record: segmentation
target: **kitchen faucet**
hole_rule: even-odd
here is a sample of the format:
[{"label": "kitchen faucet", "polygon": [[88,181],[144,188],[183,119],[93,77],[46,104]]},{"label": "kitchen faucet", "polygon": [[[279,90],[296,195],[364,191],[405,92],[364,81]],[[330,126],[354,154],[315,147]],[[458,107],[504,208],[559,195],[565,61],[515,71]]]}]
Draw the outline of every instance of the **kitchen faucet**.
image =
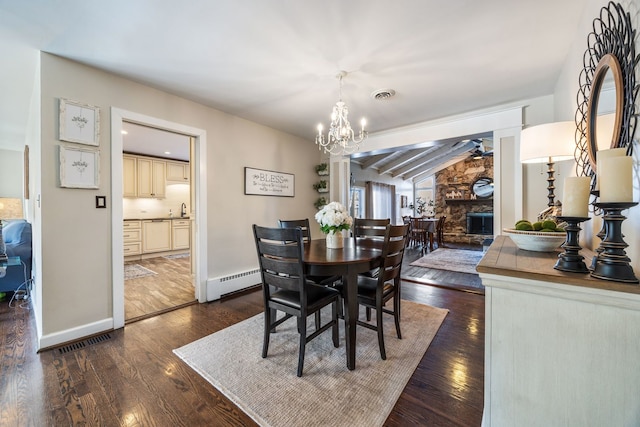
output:
[{"label": "kitchen faucet", "polygon": [[185,217],[186,215],[186,205],[187,204],[183,203],[181,205],[181,217]]}]

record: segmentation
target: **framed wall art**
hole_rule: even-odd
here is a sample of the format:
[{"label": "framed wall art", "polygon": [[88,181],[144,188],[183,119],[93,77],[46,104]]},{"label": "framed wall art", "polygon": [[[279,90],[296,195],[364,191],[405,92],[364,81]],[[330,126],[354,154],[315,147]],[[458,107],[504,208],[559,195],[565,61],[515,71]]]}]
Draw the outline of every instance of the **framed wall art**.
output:
[{"label": "framed wall art", "polygon": [[245,167],[245,195],[260,195],[271,196],[294,197],[294,175],[285,173]]},{"label": "framed wall art", "polygon": [[85,149],[60,146],[59,163],[60,161],[60,183],[61,187],[68,188],[99,189],[99,150]]},{"label": "framed wall art", "polygon": [[59,108],[59,140],[95,146],[99,145],[100,128],[99,109],[98,107],[61,98]]}]

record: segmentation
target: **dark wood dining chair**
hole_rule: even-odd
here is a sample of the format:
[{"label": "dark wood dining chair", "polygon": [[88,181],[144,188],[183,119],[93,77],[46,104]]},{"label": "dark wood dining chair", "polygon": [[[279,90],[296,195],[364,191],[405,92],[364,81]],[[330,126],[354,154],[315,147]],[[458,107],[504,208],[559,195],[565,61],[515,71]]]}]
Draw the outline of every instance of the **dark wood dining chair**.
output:
[{"label": "dark wood dining chair", "polygon": [[352,234],[354,239],[363,238],[378,238],[381,240],[385,237],[386,227],[390,223],[390,219],[379,219],[359,218],[355,218],[353,224],[353,230]]},{"label": "dark wood dining chair", "polygon": [[[375,278],[367,277],[362,275],[358,275],[358,304],[366,307],[366,319],[371,321],[371,309],[376,309],[376,321],[375,325],[362,321],[358,319],[356,323],[361,326],[377,331],[381,359],[386,360],[386,354],[384,342],[383,319],[383,313],[392,314],[394,318],[397,336],[401,340],[400,319],[400,306],[401,294],[400,290],[401,278],[401,269],[409,226],[406,224],[397,226],[387,225],[382,248],[381,262],[379,275]],[[393,298],[393,309],[386,308],[385,304]]]},{"label": "dark wood dining chair", "polygon": [[[254,224],[253,229],[261,274],[264,308],[264,335],[262,357],[267,358],[270,336],[278,325],[295,316],[297,320],[297,328],[300,335],[297,376],[302,376],[304,364],[305,347],[307,343],[328,329],[332,328],[332,337],[335,348],[339,345],[337,310],[339,293],[336,289],[316,284],[305,279],[303,257],[304,249],[303,232],[301,228],[273,228],[261,227]],[[307,317],[318,312],[324,307],[331,305],[332,320],[323,325],[316,324],[315,332],[307,335]],[[285,315],[277,320],[277,311],[283,311]]]},{"label": "dark wood dining chair", "polygon": [[420,246],[421,252],[425,252],[427,246],[429,242],[429,224],[427,224],[425,218],[419,217],[411,218],[411,227],[410,225],[411,233],[409,239],[413,247]]},{"label": "dark wood dining chair", "polygon": [[438,248],[443,247],[444,247],[444,227],[446,219],[446,215],[445,217],[444,215],[440,217],[436,226],[436,241]]},{"label": "dark wood dining chair", "polygon": [[[278,220],[279,228],[294,228],[298,227],[302,228],[303,236],[303,240],[305,243],[311,240],[310,223],[308,218],[303,219],[293,220]],[[327,286],[331,286],[337,281],[341,280],[341,276],[323,276],[307,275],[307,279],[319,284]]]},{"label": "dark wood dining chair", "polygon": [[[390,224],[390,219],[379,219],[359,218],[355,218],[353,225],[353,237],[356,243],[358,239],[377,239],[383,242],[386,231],[386,226]],[[380,268],[375,268],[362,274],[369,277],[377,277]]]}]

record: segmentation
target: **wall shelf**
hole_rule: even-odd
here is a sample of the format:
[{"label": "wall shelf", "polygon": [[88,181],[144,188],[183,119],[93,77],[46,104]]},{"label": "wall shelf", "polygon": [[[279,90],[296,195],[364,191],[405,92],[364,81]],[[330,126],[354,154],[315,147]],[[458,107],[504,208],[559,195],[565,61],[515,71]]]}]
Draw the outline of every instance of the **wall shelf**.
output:
[{"label": "wall shelf", "polygon": [[493,198],[488,198],[484,199],[474,199],[476,200],[470,199],[445,199],[445,203],[448,204],[492,204],[493,202]]}]

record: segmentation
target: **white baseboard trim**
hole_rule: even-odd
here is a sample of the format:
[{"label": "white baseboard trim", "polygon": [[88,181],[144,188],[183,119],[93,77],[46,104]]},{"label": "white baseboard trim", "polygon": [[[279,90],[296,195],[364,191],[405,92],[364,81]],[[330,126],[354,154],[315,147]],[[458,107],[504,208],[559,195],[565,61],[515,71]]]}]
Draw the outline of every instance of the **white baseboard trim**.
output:
[{"label": "white baseboard trim", "polygon": [[38,346],[38,350],[56,346],[65,343],[77,340],[106,331],[112,330],[114,324],[113,317],[66,330],[45,335],[39,338]]}]

